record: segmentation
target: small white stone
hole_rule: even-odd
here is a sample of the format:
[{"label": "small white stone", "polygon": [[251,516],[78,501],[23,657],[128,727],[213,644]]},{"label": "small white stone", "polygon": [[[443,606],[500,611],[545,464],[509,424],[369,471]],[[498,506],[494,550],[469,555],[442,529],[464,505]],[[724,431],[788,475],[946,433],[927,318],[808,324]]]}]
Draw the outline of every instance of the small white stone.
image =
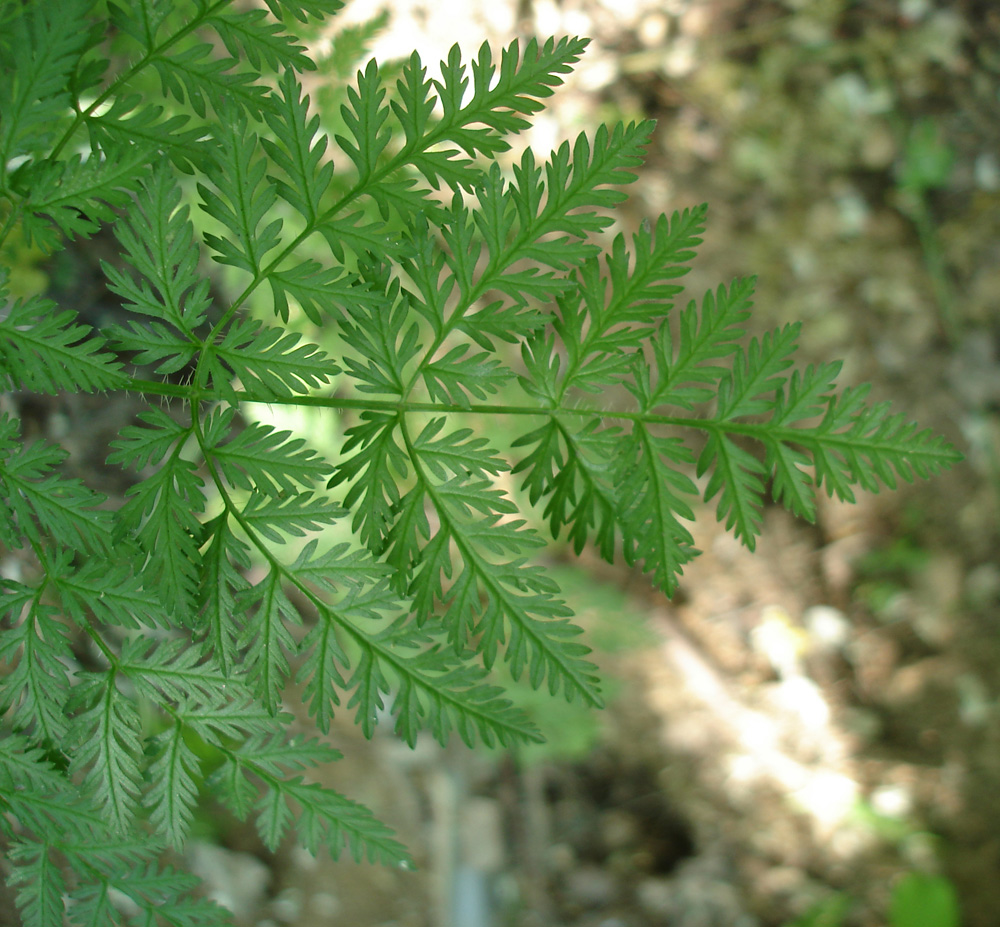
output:
[{"label": "small white stone", "polygon": [[870,803],[874,811],[881,816],[898,820],[904,818],[912,809],[912,797],[908,789],[900,785],[882,785],[875,789],[870,798]]},{"label": "small white stone", "polygon": [[645,47],[650,48],[661,46],[666,39],[669,27],[669,21],[666,15],[659,11],[652,11],[643,17],[638,27],[638,36],[641,42]]},{"label": "small white stone", "polygon": [[829,605],[815,605],[806,610],[803,616],[803,622],[808,632],[811,642],[816,649],[838,651],[850,641],[851,623],[842,611]]}]

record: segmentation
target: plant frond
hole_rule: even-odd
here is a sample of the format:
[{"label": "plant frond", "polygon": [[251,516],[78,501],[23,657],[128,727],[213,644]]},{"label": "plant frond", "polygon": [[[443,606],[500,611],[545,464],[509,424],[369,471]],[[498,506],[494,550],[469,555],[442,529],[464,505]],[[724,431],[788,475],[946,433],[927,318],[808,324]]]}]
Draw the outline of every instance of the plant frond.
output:
[{"label": "plant frond", "polygon": [[[31,297],[7,303],[7,310],[0,322],[0,376],[6,389],[20,389],[53,394],[61,390],[92,392],[124,387],[129,383],[120,361],[106,349],[105,340],[84,325],[76,324],[77,314],[70,310],[60,311],[55,303],[42,297]],[[8,275],[5,268],[0,268],[0,303],[9,295],[6,288]]]},{"label": "plant frond", "polygon": [[[845,499],[945,470],[961,457],[945,440],[870,399],[868,386],[838,389],[839,362],[794,367],[800,324],[751,334],[752,277],[674,304],[704,233],[706,207],[686,208],[602,243],[652,138],[652,122],[619,123],[562,143],[545,159],[531,150],[500,160],[577,62],[588,40],[570,37],[450,52],[434,74],[415,54],[399,64],[358,63],[385,16],[339,34],[326,60],[316,60],[339,0],[58,0],[0,1],[0,258],[15,240],[50,251],[112,225],[122,258],[101,263],[115,309],[93,313],[97,330],[44,296],[12,296],[9,269],[0,265],[0,393],[57,393],[113,391],[134,394],[106,460],[128,487],[107,498],[76,477],[87,465],[76,440],[64,447],[29,437],[30,421],[0,410],[0,546],[17,553],[0,584],[0,826],[21,918],[30,927],[132,923],[221,927],[225,913],[199,896],[196,878],[161,864],[162,852],[182,853],[206,796],[220,801],[274,849],[293,834],[304,846],[408,867],[409,854],[371,812],[313,778],[340,754],[322,740],[289,734],[307,713],[325,735],[346,712],[369,739],[383,723],[411,747],[422,737],[495,745],[534,744],[542,735],[495,674],[599,707],[602,686],[588,646],[544,561],[538,524],[573,548],[642,568],[669,595],[697,551],[691,526],[702,498],[751,550],[761,529],[766,493],[802,518],[815,519],[817,490]],[[313,99],[299,76],[319,63]]]}]

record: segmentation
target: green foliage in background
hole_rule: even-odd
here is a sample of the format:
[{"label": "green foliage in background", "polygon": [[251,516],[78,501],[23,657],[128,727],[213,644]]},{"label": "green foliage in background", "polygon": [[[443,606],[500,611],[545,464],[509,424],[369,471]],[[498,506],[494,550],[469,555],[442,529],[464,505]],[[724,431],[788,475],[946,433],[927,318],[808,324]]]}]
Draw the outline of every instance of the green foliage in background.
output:
[{"label": "green foliage in background", "polygon": [[[960,921],[959,906],[953,884],[946,877],[910,872],[901,877],[894,886],[890,898],[888,918],[888,927],[959,927]],[[852,905],[849,897],[845,895],[835,895],[811,909],[808,913],[792,922],[788,927],[843,927]]]},{"label": "green foliage in background", "polygon": [[[317,66],[307,47],[340,4],[330,0],[269,0],[259,9],[221,0],[5,0],[0,7],[0,239],[52,251],[112,223],[122,259],[103,268],[128,317],[98,332],[43,296],[0,297],[0,377],[7,392],[140,394],[148,406],[112,443],[106,463],[132,474],[125,500],[109,500],[60,470],[68,452],[45,440],[24,440],[17,418],[0,412],[0,542],[21,566],[0,583],[0,823],[25,924],[216,924],[225,913],[194,895],[196,879],[163,863],[163,851],[185,846],[202,785],[241,819],[251,818],[271,849],[292,832],[307,847],[408,866],[408,853],[365,807],[310,780],[309,771],[339,757],[324,739],[294,733],[293,703],[325,734],[338,711],[352,715],[369,738],[386,721],[410,745],[423,730],[441,742],[534,743],[538,729],[487,675],[499,660],[513,678],[594,707],[601,704],[599,680],[553,577],[532,559],[545,543],[519,512],[509,488],[523,489],[553,534],[644,570],[668,594],[696,552],[688,526],[701,499],[752,550],[767,496],[812,519],[817,488],[843,499],[942,470],[959,456],[942,440],[867,400],[867,387],[834,390],[839,363],[793,368],[798,324],[746,339],[754,282],[740,279],[671,310],[704,228],[704,206],[675,213],[602,250],[593,238],[608,227],[654,130],[649,121],[598,129],[538,161],[530,149],[508,161],[506,152],[585,50],[582,38],[511,44],[496,60],[486,45],[470,63],[456,47],[433,78],[415,54],[390,79],[373,61],[352,80],[337,126],[321,126],[299,77]],[[243,414],[249,403],[327,409],[331,434],[345,424],[338,456],[327,460],[305,439]],[[231,297],[215,289],[204,256],[226,266]],[[336,334],[336,352],[305,336],[303,322]],[[349,525],[352,542],[323,540],[333,524]],[[246,310],[263,295],[272,311],[265,322]]]}]

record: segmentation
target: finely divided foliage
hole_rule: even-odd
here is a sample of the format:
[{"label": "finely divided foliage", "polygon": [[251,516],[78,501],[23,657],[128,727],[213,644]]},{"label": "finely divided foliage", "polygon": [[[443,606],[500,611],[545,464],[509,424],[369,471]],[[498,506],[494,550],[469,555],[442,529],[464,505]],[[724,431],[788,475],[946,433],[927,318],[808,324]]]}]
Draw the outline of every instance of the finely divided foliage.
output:
[{"label": "finely divided foliage", "polygon": [[[162,850],[183,848],[205,794],[254,822],[271,848],[293,831],[305,845],[406,866],[408,853],[366,809],[315,780],[310,771],[339,755],[324,742],[292,733],[295,701],[324,735],[342,710],[370,736],[384,720],[411,746],[419,735],[514,745],[540,736],[490,676],[497,660],[533,686],[599,706],[599,680],[557,586],[533,557],[545,542],[517,508],[522,492],[554,534],[644,568],[668,595],[696,551],[689,526],[699,500],[716,501],[718,517],[752,549],[766,494],[808,519],[819,487],[839,497],[933,474],[958,458],[946,442],[865,401],[865,389],[833,390],[838,364],[792,369],[798,325],[744,341],[753,281],[741,280],[672,309],[703,230],[705,208],[685,209],[601,250],[595,241],[641,161],[653,124],[621,124],[561,146],[545,161],[505,153],[582,54],[585,39],[513,42],[496,61],[487,45],[468,63],[456,47],[433,78],[416,54],[394,71],[367,64],[324,124],[299,81],[337,0],[267,0],[260,8],[221,0],[32,0],[0,4],[0,243],[33,242],[48,252],[111,223],[122,257],[104,271],[127,316],[99,333],[41,295],[14,297],[0,267],[0,381],[5,392],[130,391],[149,405],[112,443],[106,463],[132,474],[125,499],[109,501],[60,469],[67,453],[54,443],[22,439],[18,419],[0,412],[0,541],[14,565],[0,582],[0,823],[25,924],[221,924],[225,913],[192,893],[194,879],[163,864]],[[329,409],[331,434],[344,425],[338,457],[329,461],[302,437],[252,417],[252,402]],[[226,297],[207,273],[206,255],[228,267]]]}]

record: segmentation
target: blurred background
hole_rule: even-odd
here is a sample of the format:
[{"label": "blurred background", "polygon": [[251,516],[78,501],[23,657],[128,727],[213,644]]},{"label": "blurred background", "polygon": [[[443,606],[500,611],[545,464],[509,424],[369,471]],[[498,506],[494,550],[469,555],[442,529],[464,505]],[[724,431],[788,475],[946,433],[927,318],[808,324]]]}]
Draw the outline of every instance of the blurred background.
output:
[{"label": "blurred background", "polygon": [[[371,54],[388,63],[417,49],[431,69],[457,41],[469,60],[484,40],[498,50],[517,37],[577,34],[593,40],[582,63],[523,140],[541,154],[603,122],[655,118],[657,126],[649,156],[613,233],[670,211],[709,202],[708,228],[684,299],[741,275],[758,274],[754,332],[803,320],[801,364],[844,358],[843,386],[870,380],[874,397],[947,436],[967,459],[945,476],[846,506],[824,500],[815,526],[772,507],[754,556],[726,535],[706,507],[694,531],[703,555],[690,566],[672,603],[650,589],[644,576],[553,545],[544,558],[566,591],[609,682],[610,707],[599,716],[518,688],[515,695],[551,737],[548,746],[514,754],[421,744],[414,752],[381,734],[370,744],[344,719],[332,736],[346,757],[329,770],[329,784],[365,803],[400,832],[420,863],[416,873],[312,858],[290,845],[270,855],[251,830],[208,810],[188,861],[244,925],[327,927],[995,927],[1000,903],[1000,551],[997,520],[1000,482],[1000,11],[991,0],[470,0],[461,3],[353,0],[312,52],[330,63],[306,81],[325,126],[335,128],[344,80]],[[135,411],[64,396],[19,410],[27,428],[63,441],[96,488],[114,494],[116,476],[102,468],[108,440]],[[101,240],[43,261],[31,251],[17,256],[17,289],[49,290],[74,308],[109,304],[96,264]]]}]

